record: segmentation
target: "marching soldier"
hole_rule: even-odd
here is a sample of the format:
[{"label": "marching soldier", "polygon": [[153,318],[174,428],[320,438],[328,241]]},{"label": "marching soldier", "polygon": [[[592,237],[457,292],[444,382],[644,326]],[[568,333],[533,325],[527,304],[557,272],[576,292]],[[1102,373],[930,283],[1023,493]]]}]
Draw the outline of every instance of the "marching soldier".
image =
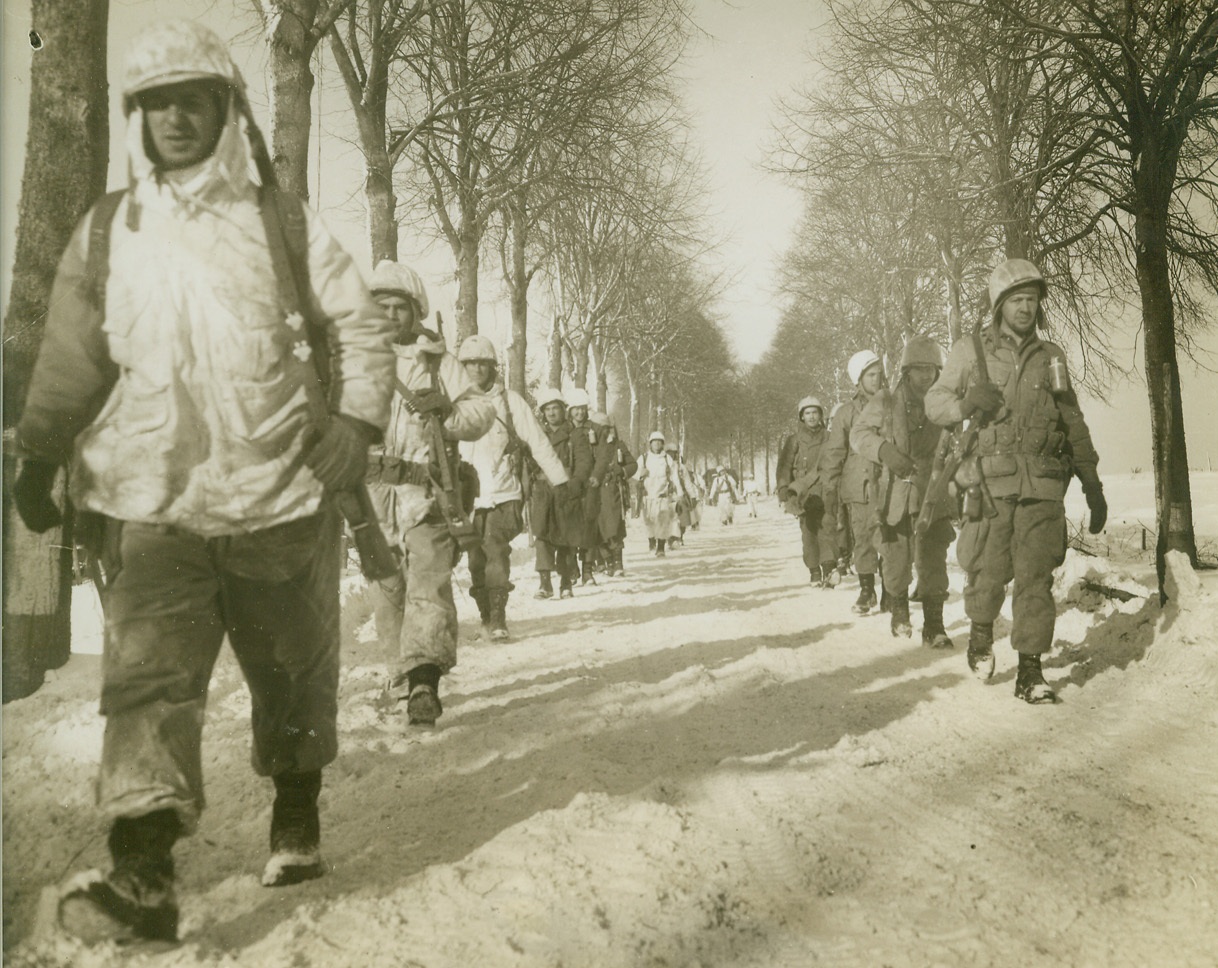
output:
[{"label": "marching soldier", "polygon": [[629,503],[627,482],[637,471],[638,463],[620,438],[608,415],[594,411],[589,418],[598,431],[598,441],[595,447],[594,465],[603,467],[600,485],[598,528],[602,558],[606,574],[618,577],[624,576],[623,552],[626,529],[625,516]]},{"label": "marching soldier", "polygon": [[564,398],[559,389],[549,388],[538,394],[537,404],[541,415],[543,428],[568,477],[567,486],[553,486],[542,477],[539,466],[530,468],[533,484],[530,499],[530,517],[535,543],[535,566],[539,576],[538,598],[548,599],[554,596],[551,574],[558,569],[560,580],[560,598],[573,598],[573,583],[579,572],[577,549],[584,538],[582,499],[592,471],[593,456],[586,432],[577,432],[567,419]]},{"label": "marching soldier", "polygon": [[952,648],[943,623],[943,607],[949,591],[946,564],[947,550],[955,536],[947,502],[934,511],[929,529],[915,539],[914,528],[933,469],[941,428],[928,420],[924,406],[925,394],[939,374],[943,362],[939,346],[927,337],[915,336],[906,342],[901,356],[897,386],[891,391],[882,389],[875,394],[852,423],[851,448],[863,457],[881,464],[879,512],[882,580],[890,602],[892,635],[911,636],[909,594],[912,566],[916,562],[923,614],[922,642],[934,648]]},{"label": "marching soldier", "polygon": [[851,534],[854,566],[859,578],[859,595],[852,609],[859,614],[867,614],[877,603],[874,580],[879,567],[879,522],[876,507],[879,470],[875,462],[853,451],[849,444],[854,421],[866,404],[884,385],[883,366],[878,356],[870,350],[862,350],[852,355],[847,365],[848,378],[856,388],[854,395],[840,406],[832,422],[822,455],[821,467],[826,491],[831,494]]},{"label": "marching soldier", "polygon": [[778,458],[776,473],[777,494],[785,509],[797,517],[800,525],[804,561],[813,583],[822,588],[831,588],[838,584],[836,537],[836,510],[829,506],[833,494],[823,487],[820,464],[823,448],[827,438],[823,415],[823,408],[817,398],[810,396],[801,400],[797,407],[797,428],[783,440]]},{"label": "marching soldier", "polygon": [[530,459],[541,470],[549,487],[561,490],[568,480],[567,472],[526,399],[498,382],[495,347],[487,337],[476,333],[462,341],[457,355],[468,376],[492,403],[496,416],[488,433],[477,440],[461,442],[462,455],[477,471],[479,483],[473,521],[482,543],[468,552],[472,597],[477,604],[484,627],[489,628],[492,639],[507,640],[506,607],[513,586],[510,580],[511,541],[523,530],[523,478],[525,461]]},{"label": "marching soldier", "polygon": [[1097,469],[1098,457],[1069,379],[1062,349],[1037,336],[1048,288],[1038,268],[1026,259],[1010,259],[995,268],[988,283],[993,318],[985,330],[955,342],[939,378],[926,395],[926,414],[942,427],[979,420],[974,467],[980,471],[979,481],[956,479],[959,484],[987,490],[996,513],[965,516],[956,555],[967,576],[965,607],[971,623],[967,662],[978,678],[987,679],[994,673],[993,624],[1002,606],[1008,583],[1013,582],[1011,645],[1020,654],[1014,695],[1029,703],[1052,703],[1057,697],[1042,675],[1041,656],[1052,647],[1056,610],[1052,595],[1053,572],[1065,558],[1066,542],[1064,495],[1072,475],[1079,478],[1091,512],[1089,528],[1093,534],[1103,530],[1108,510]]}]

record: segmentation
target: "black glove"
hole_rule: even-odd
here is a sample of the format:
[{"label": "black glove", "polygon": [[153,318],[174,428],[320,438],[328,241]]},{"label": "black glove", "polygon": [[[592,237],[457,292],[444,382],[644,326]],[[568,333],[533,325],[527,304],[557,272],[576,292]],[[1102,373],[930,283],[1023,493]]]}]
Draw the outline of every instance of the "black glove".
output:
[{"label": "black glove", "polygon": [[905,479],[911,477],[916,469],[916,464],[913,460],[898,449],[890,442],[885,441],[879,448],[879,455],[880,459],[896,477]]},{"label": "black glove", "polygon": [[21,471],[13,486],[13,499],[22,522],[31,532],[42,533],[62,523],[62,514],[50,495],[59,468],[57,464],[42,460],[27,459],[22,462]]},{"label": "black glove", "polygon": [[442,422],[452,413],[453,406],[451,401],[442,389],[428,389],[415,394],[413,398],[404,398],[406,408],[412,413],[424,416],[437,414]]},{"label": "black glove", "polygon": [[374,428],[361,420],[338,413],[330,419],[320,437],[307,453],[305,463],[326,489],[337,491],[352,489],[365,479],[368,461],[368,450],[378,435]]},{"label": "black glove", "polygon": [[1089,533],[1097,534],[1103,530],[1107,521],[1108,507],[1103,492],[1102,484],[1094,468],[1089,466],[1085,469],[1076,469],[1076,473],[1080,480],[1090,513]]},{"label": "black glove", "polygon": [[1002,389],[992,382],[974,384],[970,386],[963,399],[964,408],[967,416],[975,413],[990,414],[998,413],[1004,402],[1004,397]]}]

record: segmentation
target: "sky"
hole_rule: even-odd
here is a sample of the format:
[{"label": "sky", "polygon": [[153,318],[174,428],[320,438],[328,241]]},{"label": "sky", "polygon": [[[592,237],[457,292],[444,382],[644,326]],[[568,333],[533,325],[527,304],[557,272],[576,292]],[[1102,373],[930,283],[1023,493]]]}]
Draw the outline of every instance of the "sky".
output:
[{"label": "sky", "polygon": [[[713,237],[718,241],[714,264],[730,281],[717,308],[721,322],[743,363],[755,362],[766,349],[780,316],[775,267],[790,242],[800,211],[800,196],[793,187],[761,167],[773,135],[778,100],[814,77],[813,52],[825,40],[823,0],[691,0],[692,16],[698,30],[679,76],[693,124],[692,138],[706,166]],[[368,270],[361,195],[362,163],[344,118],[345,95],[333,71],[319,77],[311,164],[312,198],[337,237],[352,251],[361,267]],[[29,0],[3,0],[2,90],[4,143],[0,160],[0,239],[4,295],[10,274],[27,114],[30,22]],[[1107,403],[1083,399],[1101,455],[1101,469],[1124,472],[1150,465],[1150,427],[1137,328],[1115,322],[1116,341],[1133,376],[1108,388]],[[110,63],[119,65],[130,35],[146,21],[186,13],[199,17],[233,45],[235,57],[247,77],[256,115],[265,119],[263,59],[252,12],[238,20],[232,12],[243,0],[188,3],[184,0],[110,0]],[[1218,465],[1218,331],[1197,343],[1203,367],[1181,360],[1186,425],[1192,467]],[[403,231],[400,258],[417,266],[428,281],[430,300],[450,317],[456,294],[451,278],[451,256],[444,247]],[[492,339],[506,343],[508,313],[489,259],[479,325]],[[118,90],[112,86],[112,142],[111,187],[120,187],[124,175]]]}]

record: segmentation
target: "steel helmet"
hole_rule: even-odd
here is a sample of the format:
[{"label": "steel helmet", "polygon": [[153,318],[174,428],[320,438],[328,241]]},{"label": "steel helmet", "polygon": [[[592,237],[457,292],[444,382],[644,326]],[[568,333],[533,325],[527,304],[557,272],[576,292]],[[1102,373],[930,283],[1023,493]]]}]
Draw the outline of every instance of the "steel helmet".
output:
[{"label": "steel helmet", "polygon": [[429,303],[425,287],[421,278],[415,270],[403,264],[389,260],[383,260],[374,267],[370,288],[373,293],[399,293],[413,297],[419,305],[421,319],[429,315]]},{"label": "steel helmet", "polygon": [[871,350],[863,350],[854,354],[848,362],[847,367],[848,375],[852,384],[857,386],[863,375],[872,365],[881,364],[880,358]]},{"label": "steel helmet", "polygon": [[194,80],[209,79],[218,80],[234,89],[244,99],[244,82],[225,45],[213,31],[193,20],[176,19],[150,24],[136,35],[127,52],[122,88],[124,113],[130,114],[136,105],[136,95],[150,89]]},{"label": "steel helmet", "polygon": [[1014,290],[1030,285],[1036,286],[1042,299],[1047,295],[1047,286],[1041,273],[1036,265],[1025,259],[1010,259],[997,266],[991,274],[988,286],[989,300],[996,319],[998,315],[1001,302]]},{"label": "steel helmet", "polygon": [[497,358],[495,348],[490,339],[481,334],[473,334],[462,341],[458,350],[458,360],[462,362],[483,361],[496,362]]},{"label": "steel helmet", "polygon": [[608,415],[600,411],[591,411],[588,420],[593,424],[600,426],[610,426],[610,420]]},{"label": "steel helmet", "polygon": [[657,430],[652,432],[649,436],[648,443],[659,440],[662,444],[665,440],[665,437],[663,433]]},{"label": "steel helmet", "polygon": [[581,407],[590,408],[590,397],[585,389],[576,387],[570,390],[565,396],[565,402],[568,408]]},{"label": "steel helmet", "polygon": [[818,398],[811,396],[807,396],[799,401],[797,408],[797,418],[802,418],[803,411],[809,407],[813,407],[819,410],[823,420],[824,410]]},{"label": "steel helmet", "polygon": [[943,365],[940,347],[936,342],[925,336],[913,336],[908,339],[903,348],[900,360],[900,368],[903,372],[909,366],[922,364],[929,365],[941,370]]},{"label": "steel helmet", "polygon": [[550,387],[539,391],[536,398],[536,404],[538,411],[552,403],[559,403],[565,405],[561,391],[556,388]]}]

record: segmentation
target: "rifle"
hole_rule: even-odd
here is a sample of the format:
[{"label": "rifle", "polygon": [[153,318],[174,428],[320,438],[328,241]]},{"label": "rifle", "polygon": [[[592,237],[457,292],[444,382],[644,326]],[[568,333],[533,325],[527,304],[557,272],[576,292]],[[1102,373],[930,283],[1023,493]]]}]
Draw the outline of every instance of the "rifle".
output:
[{"label": "rifle", "polygon": [[[985,422],[981,416],[965,419],[958,433],[951,428],[945,428],[941,433],[930,480],[914,527],[915,535],[924,535],[935,519],[935,510],[948,493],[949,487],[967,461],[969,466],[965,473],[963,509],[971,520],[996,516],[997,510],[980,469],[980,459],[974,452],[978,436]],[[988,370],[980,334],[982,318],[978,318],[973,334],[978,374],[981,381],[989,382]]]},{"label": "rifle", "polygon": [[[449,532],[456,541],[460,550],[468,552],[481,546],[481,538],[465,510],[460,485],[460,459],[455,446],[444,439],[441,419],[438,413],[432,412],[425,416],[429,437],[429,447],[432,467],[438,474],[439,480],[432,479],[432,492]],[[428,362],[432,390],[440,390],[438,375],[440,356],[431,355]],[[408,402],[415,394],[399,382],[398,391]]]},{"label": "rifle", "polygon": [[[306,341],[288,356],[298,362],[315,428],[320,432],[331,418],[329,395],[332,379],[330,351],[324,331],[312,313],[307,281],[302,272],[307,263],[291,257],[292,250],[284,224],[285,219],[303,219],[303,209],[298,206],[294,212],[282,204],[286,197],[280,190],[263,138],[247,108],[244,108],[255,161],[263,186],[260,208],[269,250],[285,310],[302,319]],[[362,575],[371,580],[385,580],[399,573],[398,561],[379,524],[366,484],[362,482],[349,490],[330,492],[331,498],[350,529],[358,554]]]}]

